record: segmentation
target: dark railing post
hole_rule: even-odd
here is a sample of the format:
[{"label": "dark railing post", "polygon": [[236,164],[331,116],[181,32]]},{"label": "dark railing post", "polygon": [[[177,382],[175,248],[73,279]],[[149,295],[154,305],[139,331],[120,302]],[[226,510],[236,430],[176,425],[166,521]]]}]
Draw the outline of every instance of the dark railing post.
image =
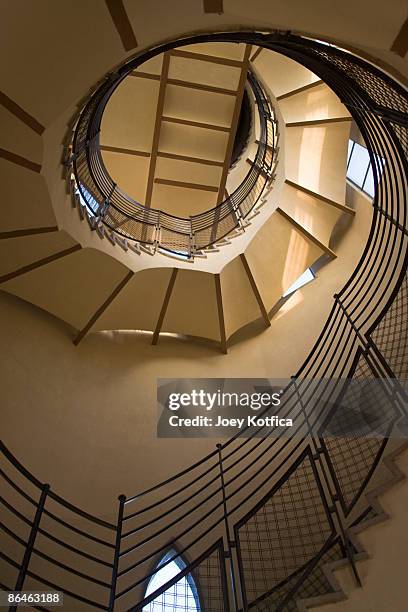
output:
[{"label": "dark railing post", "polygon": [[90,144],[92,144],[94,140],[99,134],[100,130],[94,134],[92,138],[83,141],[78,149],[72,151],[71,155],[66,159],[64,163],[68,166],[72,164],[78,157],[80,153],[89,148]]},{"label": "dark railing post", "polygon": [[195,237],[193,227],[193,221],[191,215],[189,218],[189,225],[190,223],[189,232],[189,252],[188,254],[189,258],[193,257],[196,252],[195,241]]},{"label": "dark railing post", "polygon": [[118,497],[119,503],[118,516],[117,520],[116,533],[115,549],[113,565],[112,571],[111,586],[108,611],[111,612],[114,610],[115,601],[116,597],[116,591],[118,575],[119,561],[120,551],[122,532],[123,521],[124,507],[126,499],[126,495],[121,495]]},{"label": "dark railing post", "polygon": [[243,216],[239,207],[241,203],[240,201],[237,205],[235,202],[235,199],[233,195],[230,195],[229,198],[231,209],[231,213],[233,213],[238,226],[242,229],[243,229]]},{"label": "dark railing post", "polygon": [[[34,519],[31,528],[20,569],[15,586],[15,591],[21,591],[23,587],[28,568],[32,554],[35,542],[46,501],[47,496],[50,488],[50,484],[43,484],[42,491],[37,507]],[[18,606],[11,606],[8,612],[15,612]]]},{"label": "dark railing post", "polygon": [[352,328],[357,337],[361,343],[364,347],[366,351],[368,350],[367,343],[365,339],[362,335],[359,329],[358,329],[350,315],[340,299],[339,294],[334,294],[333,298],[337,304],[338,304],[346,319]]},{"label": "dark railing post", "polygon": [[98,216],[100,221],[101,220],[102,221],[106,214],[110,206],[111,200],[114,193],[116,189],[117,185],[116,183],[113,183],[112,187],[108,195],[103,203],[100,207],[98,211]]},{"label": "dark railing post", "polygon": [[88,142],[84,141],[81,145],[75,152],[72,150],[71,154],[70,154],[66,156],[64,162],[64,166],[69,167],[75,162],[80,154],[87,148],[88,144]]},{"label": "dark railing post", "polygon": [[156,252],[161,245],[161,229],[160,216],[160,212],[158,218],[156,225],[155,226],[154,246],[154,251]]},{"label": "dark railing post", "polygon": [[[223,508],[225,531],[227,542],[227,551],[224,551],[224,558],[229,561],[230,575],[233,594],[234,611],[237,612],[240,608],[238,601],[238,594],[237,590],[238,584],[235,568],[233,554],[233,550],[236,546],[235,542],[231,537],[230,527],[228,517],[224,473],[222,459],[222,444],[218,443],[216,446],[218,451],[219,467],[223,501]],[[239,583],[240,589],[243,586]],[[240,576],[238,576],[239,581],[240,581]]]}]

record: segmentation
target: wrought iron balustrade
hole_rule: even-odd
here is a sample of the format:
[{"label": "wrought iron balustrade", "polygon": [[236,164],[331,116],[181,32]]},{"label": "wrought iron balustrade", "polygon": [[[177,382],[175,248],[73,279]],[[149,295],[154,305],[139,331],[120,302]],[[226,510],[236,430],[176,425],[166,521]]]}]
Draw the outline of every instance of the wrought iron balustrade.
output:
[{"label": "wrought iron balustrade", "polygon": [[118,85],[135,66],[132,62],[126,69],[108,79],[94,94],[81,114],[76,126],[72,146],[72,153],[69,159],[75,179],[77,189],[91,214],[96,217],[96,222],[102,223],[112,231],[127,239],[169,252],[191,257],[221,240],[242,224],[242,220],[255,208],[272,176],[272,170],[275,159],[276,121],[270,102],[254,74],[249,71],[247,81],[253,98],[255,111],[259,117],[259,131],[256,155],[243,181],[226,199],[216,206],[202,213],[185,218],[172,215],[162,210],[146,207],[128,196],[111,178],[105,167],[100,148],[99,136],[103,111],[111,95]]}]

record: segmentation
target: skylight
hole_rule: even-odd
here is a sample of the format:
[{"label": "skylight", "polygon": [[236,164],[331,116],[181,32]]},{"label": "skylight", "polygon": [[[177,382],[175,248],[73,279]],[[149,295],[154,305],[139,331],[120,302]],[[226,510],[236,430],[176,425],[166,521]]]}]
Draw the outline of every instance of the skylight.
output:
[{"label": "skylight", "polygon": [[[172,256],[182,259],[190,260],[190,255],[187,251],[182,251],[172,250],[170,252]],[[167,255],[169,254],[169,250],[163,249],[159,247],[158,251]]]},{"label": "skylight", "polygon": [[[178,611],[189,612],[200,612],[197,590],[191,574],[188,574],[180,579],[150,603],[143,607],[143,612],[174,612]],[[179,557],[175,560],[161,567],[164,563],[177,554],[174,550],[166,554],[158,565],[158,570],[152,577],[149,582],[146,590],[145,597],[153,593],[166,583],[171,580],[186,567],[185,563]]]},{"label": "skylight", "polygon": [[283,297],[286,297],[293,293],[308,283],[315,279],[315,275],[309,267],[287,290],[283,295]]},{"label": "skylight", "polygon": [[92,216],[97,214],[99,207],[97,200],[87,191],[82,184],[82,191],[76,187],[75,193],[79,196],[80,201],[83,206],[86,206],[88,211]]},{"label": "skylight", "polygon": [[[375,194],[375,187],[374,176],[369,154],[367,148],[352,140],[349,140],[348,149],[347,178],[353,183],[373,198]],[[384,163],[384,159],[376,155],[377,165],[377,170],[381,176]]]}]

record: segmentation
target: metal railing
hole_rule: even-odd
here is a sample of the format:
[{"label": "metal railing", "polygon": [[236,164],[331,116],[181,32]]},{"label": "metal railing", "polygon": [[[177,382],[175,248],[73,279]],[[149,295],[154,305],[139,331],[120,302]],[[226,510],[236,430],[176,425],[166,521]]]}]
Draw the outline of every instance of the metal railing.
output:
[{"label": "metal railing", "polygon": [[146,207],[129,197],[111,178],[104,165],[99,142],[101,121],[104,109],[114,90],[134,67],[132,63],[125,71],[109,77],[93,95],[81,114],[76,125],[68,163],[72,168],[77,188],[90,213],[96,217],[96,223],[101,223],[112,231],[129,240],[190,258],[223,239],[235,229],[242,227],[242,222],[257,205],[271,179],[275,153],[276,123],[272,107],[260,84],[253,73],[249,71],[247,80],[259,118],[258,144],[255,157],[246,175],[238,187],[220,204],[202,213],[185,218],[172,215],[162,210]]},{"label": "metal railing", "polygon": [[[348,282],[334,298],[331,312],[310,354],[281,396],[280,415],[293,419],[293,437],[234,437],[175,476],[134,496],[119,498],[116,517],[111,523],[89,515],[55,494],[52,489],[37,479],[2,445],[4,490],[2,529],[6,540],[0,554],[4,569],[1,589],[54,589],[65,592],[68,610],[141,610],[160,595],[174,601],[176,585],[187,573],[193,577],[200,594],[202,609],[211,612],[231,610],[294,610],[296,598],[316,596],[331,589],[321,567],[330,560],[346,558],[359,582],[350,528],[372,512],[362,495],[382,457],[391,431],[406,414],[406,394],[398,379],[408,378],[406,315],[408,308],[407,266],[408,262],[407,183],[408,101],[406,93],[398,84],[370,64],[342,50],[299,37],[279,33],[266,35],[240,32],[196,37],[184,40],[183,44],[215,40],[259,44],[300,62],[324,80],[345,103],[361,131],[370,154],[376,186],[370,234],[363,255]],[[383,436],[350,437],[346,434],[331,439],[326,434],[340,414],[327,406],[335,401],[345,378],[352,380],[380,379],[383,388],[379,412]],[[187,561],[186,568],[146,598],[146,585],[157,569],[157,564],[170,548]],[[176,609],[190,609],[181,594]],[[322,422],[322,413],[326,417],[316,435],[316,424]]]}]

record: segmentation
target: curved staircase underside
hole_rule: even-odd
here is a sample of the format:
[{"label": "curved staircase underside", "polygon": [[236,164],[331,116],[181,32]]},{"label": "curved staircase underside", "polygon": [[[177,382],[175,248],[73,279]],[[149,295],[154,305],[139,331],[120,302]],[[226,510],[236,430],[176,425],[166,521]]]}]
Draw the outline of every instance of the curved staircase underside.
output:
[{"label": "curved staircase underside", "polygon": [[[271,51],[256,49],[251,56],[252,67],[277,102],[286,126],[279,144],[285,182],[278,196],[278,208],[268,216],[247,247],[228,263],[222,263],[222,244],[218,245],[221,271],[217,274],[196,270],[194,265],[178,264],[154,267],[138,271],[137,254],[127,251],[134,264],[128,267],[101,250],[81,246],[62,229],[58,230],[55,215],[39,165],[42,137],[22,125],[11,112],[4,111],[8,123],[7,138],[15,143],[12,155],[0,162],[7,206],[0,222],[0,248],[3,252],[0,279],[2,289],[35,304],[65,321],[76,330],[75,341],[79,342],[89,332],[112,329],[148,330],[153,334],[153,343],[157,343],[160,331],[207,339],[219,344],[224,352],[231,335],[258,318],[266,328],[278,308],[284,294],[301,275],[318,261],[331,262],[337,255],[330,247],[333,230],[341,217],[353,218],[355,211],[346,204],[345,175],[351,116],[331,90],[310,71],[291,60]],[[247,172],[252,147],[226,176],[226,189],[233,190],[243,173]],[[111,156],[134,162],[150,163],[153,158],[110,152]],[[125,82],[132,84],[160,87],[160,80],[128,77]],[[208,43],[207,52],[228,54],[228,44]],[[113,145],[124,145],[128,142],[113,140],[113,121],[108,129],[102,131]],[[269,195],[265,194],[260,208],[252,216],[262,215],[268,209]],[[196,64],[198,60],[174,56],[169,64],[175,60]],[[160,159],[156,156],[153,173],[147,173],[154,182]],[[81,218],[87,218],[87,213],[74,196]],[[127,93],[122,84],[117,91],[120,101]],[[163,184],[171,193],[185,189]],[[139,182],[141,190],[147,189],[147,180]],[[151,75],[160,68],[148,65]],[[179,161],[186,172],[190,163]],[[127,250],[129,245],[124,241],[120,245]],[[192,46],[187,55],[198,51]],[[151,128],[150,141],[156,136]],[[22,162],[23,155],[32,165]],[[22,140],[27,131],[31,138]],[[280,82],[285,73],[285,86]],[[156,134],[157,145],[162,136]],[[118,135],[125,133],[119,126]]]},{"label": "curved staircase underside", "polygon": [[190,45],[161,54],[146,62],[131,73],[118,87],[107,104],[101,128],[101,147],[105,164],[114,181],[139,203],[182,217],[198,214],[212,208],[223,201],[245,86],[251,46],[242,44],[233,46],[226,44],[208,43],[201,45]]},{"label": "curved staircase underside", "polygon": [[[150,328],[156,337],[160,330],[172,330],[179,326],[200,335],[196,322],[188,319],[189,312],[177,319],[185,302],[185,293],[192,285],[190,269],[133,270],[99,249],[84,248],[58,225],[41,169],[43,126],[50,127],[62,112],[81,97],[88,86],[124,57],[123,41],[113,27],[108,10],[102,11],[95,22],[95,3],[81,4],[82,20],[78,21],[72,8],[52,3],[41,5],[16,3],[11,6],[5,22],[9,30],[5,41],[11,53],[2,62],[6,94],[2,99],[1,118],[8,129],[2,131],[0,170],[4,185],[3,200],[6,204],[0,228],[2,255],[1,279],[4,289],[36,304],[66,321],[78,331],[77,339],[98,327],[104,317],[111,316],[120,299],[129,296],[119,314],[131,327],[144,323],[143,301],[151,299],[149,289],[140,295],[142,277],[151,274],[159,289],[155,313]],[[273,213],[268,222],[278,229],[285,249],[292,239],[297,244],[293,274],[325,254],[332,259],[330,237],[339,215],[353,215],[347,208],[344,187],[345,159],[350,122],[336,102],[324,88],[303,74],[289,89],[275,89],[284,113],[286,105],[285,155],[286,181],[279,210]],[[202,286],[216,286],[208,309],[211,321],[205,324],[206,337],[214,337],[222,346],[234,329],[260,315],[267,326],[265,312],[278,296],[261,285],[263,260],[251,242],[247,249],[214,276],[202,270],[196,273],[198,296]],[[194,28],[197,15],[202,13],[201,4],[191,3],[177,24],[152,23],[151,7],[125,2],[131,25],[142,46]],[[303,603],[290,602],[290,609],[306,609],[339,597],[328,563],[343,565],[342,551],[332,549],[302,592]],[[389,5],[372,11],[379,23],[372,39],[382,49],[394,36],[400,12],[396,9],[392,19],[386,20],[390,9]],[[329,147],[310,175],[300,161],[300,152],[307,153],[321,146],[322,142]],[[310,23],[310,30],[327,28],[334,37],[342,25],[307,22],[310,7],[303,4],[293,23]],[[362,527],[379,521],[383,513],[375,501],[378,491],[369,497],[370,509],[361,522]],[[28,58],[34,64],[35,85],[31,90],[20,76]],[[236,285],[250,287],[239,313],[232,302]],[[244,21],[252,24],[252,4],[239,2],[236,9]],[[83,61],[89,45],[101,48],[93,64]],[[264,15],[258,3],[260,19],[285,21],[285,14],[279,6],[275,17]],[[317,110],[314,95],[320,91],[328,101]],[[277,269],[279,292],[284,286],[285,267]],[[75,30],[78,41],[67,55],[67,43]],[[56,53],[51,54],[38,43],[46,37]],[[370,605],[378,605],[377,585],[372,586]],[[237,17],[228,13],[216,23],[236,22]],[[55,85],[55,95],[43,97],[51,80]],[[323,599],[306,600],[314,592],[319,588]],[[320,225],[316,226],[310,209],[319,212]],[[145,18],[154,31],[139,28]],[[333,174],[333,168],[340,168],[339,159],[344,159],[340,175]],[[325,169],[323,180],[317,179],[317,167]],[[341,152],[334,142],[341,134],[343,139]],[[391,358],[402,372],[404,367],[391,352]],[[31,54],[17,46],[23,38]],[[65,88],[67,73],[72,74],[72,82]],[[364,19],[371,6],[361,6]],[[362,31],[362,44],[372,44]],[[309,110],[305,117],[300,110],[305,103]],[[391,469],[394,482],[400,476],[395,469]],[[213,26],[214,14],[206,22],[209,28]],[[363,604],[352,594],[359,610]],[[356,541],[356,554],[364,554]],[[395,597],[391,605],[398,606],[400,601]],[[353,23],[351,10],[346,23]],[[344,580],[340,585],[347,591],[348,584]],[[125,47],[126,53],[138,43]],[[221,319],[226,332],[223,339]],[[203,304],[197,299],[197,311]],[[354,38],[361,36],[359,27]],[[223,307],[220,317],[220,295]],[[74,609],[82,610],[80,602]],[[98,45],[102,38],[107,44]],[[92,293],[87,291],[92,282]]]}]

